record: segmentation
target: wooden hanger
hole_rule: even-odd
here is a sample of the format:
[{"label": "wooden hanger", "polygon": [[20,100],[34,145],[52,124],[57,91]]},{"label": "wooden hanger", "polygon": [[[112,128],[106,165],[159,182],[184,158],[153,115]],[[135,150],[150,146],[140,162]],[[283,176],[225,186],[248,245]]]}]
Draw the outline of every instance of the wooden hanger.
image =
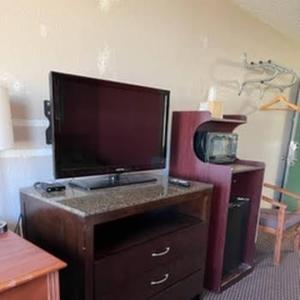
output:
[{"label": "wooden hanger", "polygon": [[[299,106],[288,101],[286,97],[284,96],[276,96],[272,101],[262,105],[260,108],[260,110],[264,111],[269,110],[276,110],[287,111],[291,111],[300,112],[300,106]],[[280,103],[284,105],[284,107],[272,107],[276,104],[277,104]]]}]

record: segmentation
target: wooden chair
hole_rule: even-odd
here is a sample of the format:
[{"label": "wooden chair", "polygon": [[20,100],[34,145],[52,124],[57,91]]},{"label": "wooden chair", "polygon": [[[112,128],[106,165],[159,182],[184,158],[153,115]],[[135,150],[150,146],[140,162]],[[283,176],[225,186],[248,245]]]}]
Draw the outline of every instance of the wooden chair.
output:
[{"label": "wooden chair", "polygon": [[[272,205],[271,209],[266,208],[262,208],[260,211],[259,230],[276,236],[273,260],[275,265],[279,265],[281,252],[282,241],[285,236],[288,232],[293,234],[294,240],[294,251],[299,251],[300,233],[300,208],[293,212],[287,212],[287,205],[282,202],[279,202],[275,200],[263,195],[262,200],[267,202]],[[296,200],[299,200],[300,205],[300,195],[290,192],[287,190],[271,184],[265,183],[263,187],[269,188],[276,192],[289,196]]]}]

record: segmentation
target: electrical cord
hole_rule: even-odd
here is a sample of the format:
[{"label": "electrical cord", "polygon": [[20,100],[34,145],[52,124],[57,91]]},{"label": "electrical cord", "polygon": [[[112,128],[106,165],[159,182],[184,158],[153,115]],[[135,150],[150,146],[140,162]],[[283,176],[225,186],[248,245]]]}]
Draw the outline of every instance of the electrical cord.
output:
[{"label": "electrical cord", "polygon": [[6,222],[4,221],[0,221],[0,235],[3,234],[4,234],[8,231],[8,227]]},{"label": "electrical cord", "polygon": [[40,189],[41,187],[42,182],[35,182],[33,186],[36,190]]},{"label": "electrical cord", "polygon": [[18,220],[14,230],[15,233],[21,236],[23,236],[22,225],[22,221],[23,217],[21,213],[18,218]]}]

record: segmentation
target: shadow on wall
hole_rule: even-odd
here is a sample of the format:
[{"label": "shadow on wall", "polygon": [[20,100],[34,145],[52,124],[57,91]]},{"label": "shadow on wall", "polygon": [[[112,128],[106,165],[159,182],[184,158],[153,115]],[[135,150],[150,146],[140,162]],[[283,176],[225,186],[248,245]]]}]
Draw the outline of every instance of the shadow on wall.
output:
[{"label": "shadow on wall", "polygon": [[[12,98],[11,102],[12,110],[13,125],[14,137],[14,148],[18,149],[21,148],[46,148],[45,130],[50,125],[46,117],[43,117],[43,119],[34,120],[30,119],[30,115],[28,111],[28,106],[23,98],[22,102],[13,97]],[[41,100],[40,104],[42,107],[43,103]]]},{"label": "shadow on wall", "polygon": [[212,72],[211,76],[214,83],[217,87],[218,93],[218,100],[224,101],[224,106],[225,112],[241,114],[250,115],[256,112],[258,104],[257,101],[259,94],[259,85],[248,87],[247,86],[241,96],[238,95],[240,87],[242,81],[249,76],[249,72],[245,69],[241,63],[236,61],[232,61],[224,58],[221,58],[216,60],[212,66]]},{"label": "shadow on wall", "polygon": [[[21,98],[16,99],[16,97],[12,97],[11,99],[12,117],[15,120],[23,120],[27,119],[27,113],[28,107],[26,104],[26,99],[19,99]],[[31,141],[32,135],[29,127],[21,126],[20,126],[14,122],[13,125],[14,125],[13,130],[14,128],[14,141],[16,145],[25,143]]]},{"label": "shadow on wall", "polygon": [[260,106],[265,102],[271,101],[275,95],[282,94],[289,95],[290,99],[296,99],[295,94],[295,88],[293,88],[289,91],[283,92],[285,93],[280,92],[278,88],[270,89],[264,93],[263,99],[261,97],[262,85],[259,83],[255,83],[245,86],[241,95],[239,93],[242,82],[249,80],[255,80],[267,76],[260,70],[249,70],[245,68],[241,62],[233,61],[223,58],[216,59],[212,66],[212,71],[211,76],[213,84],[217,87],[218,93],[218,100],[224,101],[224,107],[229,112],[234,112],[240,114],[251,115],[257,112]]}]

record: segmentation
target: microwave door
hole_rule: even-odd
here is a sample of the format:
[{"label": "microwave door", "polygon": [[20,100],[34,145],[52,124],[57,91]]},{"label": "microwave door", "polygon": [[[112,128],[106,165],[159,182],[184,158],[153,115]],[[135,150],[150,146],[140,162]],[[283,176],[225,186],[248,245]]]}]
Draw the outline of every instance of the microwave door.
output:
[{"label": "microwave door", "polygon": [[237,135],[235,134],[215,134],[210,136],[209,142],[209,146],[207,150],[208,155],[207,160],[208,162],[217,163],[230,163],[234,161],[235,161],[236,157],[237,143]]},{"label": "microwave door", "polygon": [[214,162],[220,160],[220,158],[224,157],[225,154],[226,156],[226,145],[225,140],[222,136],[218,135],[215,135],[210,139],[208,152],[209,156],[208,158],[208,162]]}]

